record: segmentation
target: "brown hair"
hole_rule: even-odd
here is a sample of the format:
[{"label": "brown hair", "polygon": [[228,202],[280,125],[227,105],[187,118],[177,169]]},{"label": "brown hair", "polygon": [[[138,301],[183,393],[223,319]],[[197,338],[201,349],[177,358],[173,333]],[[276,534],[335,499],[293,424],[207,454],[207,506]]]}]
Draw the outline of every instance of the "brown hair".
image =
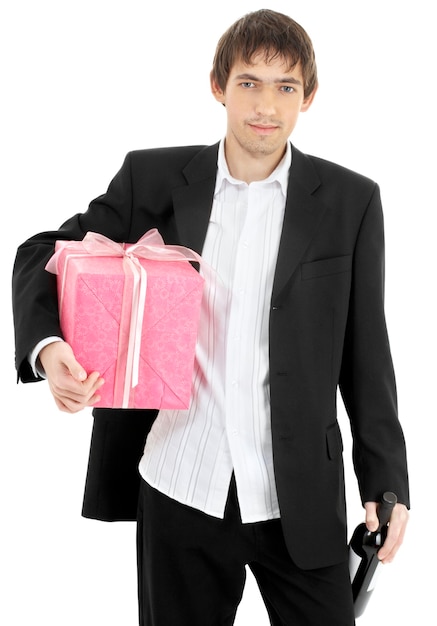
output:
[{"label": "brown hair", "polygon": [[211,74],[224,92],[232,67],[238,59],[249,65],[257,53],[264,52],[266,63],[280,57],[290,64],[289,70],[293,68],[300,62],[304,83],[304,94],[305,98],[311,94],[317,86],[317,71],[314,51],[311,40],[304,29],[296,22],[286,15],[270,10],[263,9],[247,14],[235,22],[222,36],[217,45]]}]

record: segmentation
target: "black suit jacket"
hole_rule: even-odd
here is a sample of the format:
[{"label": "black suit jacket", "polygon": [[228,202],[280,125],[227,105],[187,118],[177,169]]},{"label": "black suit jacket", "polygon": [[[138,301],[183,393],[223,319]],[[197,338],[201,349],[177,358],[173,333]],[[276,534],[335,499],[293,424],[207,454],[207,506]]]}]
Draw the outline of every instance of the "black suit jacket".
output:
[{"label": "black suit jacket", "polygon": [[[384,244],[382,211],[378,186],[368,179],[342,167],[302,153],[293,148],[285,215],[277,262],[270,312],[270,387],[274,465],[283,529],[290,555],[298,565],[307,569],[337,563],[346,557],[346,521],[341,433],[336,416],[337,387],[341,390],[352,430],[354,465],[363,502],[378,500],[385,489],[396,492],[401,503],[409,504],[405,443],[398,419],[395,381],[384,315]],[[201,253],[209,220],[215,186],[218,145],[154,149],[131,152],[105,194],[92,202],[87,212],[72,217],[57,231],[42,233],[24,243],[18,250],[13,282],[17,370],[22,381],[36,380],[27,363],[27,352],[45,336],[60,334],[54,277],[43,270],[56,239],[81,239],[87,231],[101,232],[115,241],[136,242],[149,228],[157,228],[167,244],[183,244]],[[137,466],[155,411],[94,409],[94,423],[83,515],[108,520],[135,518],[139,479]]]}]

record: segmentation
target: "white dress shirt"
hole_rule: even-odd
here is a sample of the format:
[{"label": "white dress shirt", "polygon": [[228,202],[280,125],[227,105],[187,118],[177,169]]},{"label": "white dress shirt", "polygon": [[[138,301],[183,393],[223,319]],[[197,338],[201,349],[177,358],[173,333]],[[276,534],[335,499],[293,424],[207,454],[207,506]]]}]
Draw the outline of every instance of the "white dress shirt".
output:
[{"label": "white dress shirt", "polygon": [[152,486],[174,499],[216,517],[223,518],[231,477],[234,471],[243,523],[260,521],[280,517],[274,475],[271,432],[269,378],[269,325],[270,303],[279,244],[282,228],[291,156],[290,144],[281,163],[267,179],[247,184],[231,177],[226,163],[223,140],[219,146],[217,178],[212,210],[202,255],[205,262],[217,272],[220,282],[205,284],[193,382],[192,400],[189,410],[161,410],[148,436],[139,468],[142,477]]}]

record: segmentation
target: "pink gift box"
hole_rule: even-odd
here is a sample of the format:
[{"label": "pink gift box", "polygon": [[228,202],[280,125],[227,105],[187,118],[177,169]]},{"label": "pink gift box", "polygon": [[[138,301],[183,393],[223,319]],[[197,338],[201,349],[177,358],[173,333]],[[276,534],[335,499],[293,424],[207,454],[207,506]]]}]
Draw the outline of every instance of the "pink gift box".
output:
[{"label": "pink gift box", "polygon": [[65,340],[71,345],[78,361],[88,373],[97,370],[106,382],[99,391],[101,398],[95,407],[123,408],[188,409],[190,402],[193,366],[204,280],[187,259],[199,262],[200,257],[191,250],[177,246],[165,246],[158,232],[154,230],[149,232],[135,244],[118,244],[96,233],[88,233],[82,242],[61,241],[56,243],[56,252],[45,268],[57,274],[60,321]]}]

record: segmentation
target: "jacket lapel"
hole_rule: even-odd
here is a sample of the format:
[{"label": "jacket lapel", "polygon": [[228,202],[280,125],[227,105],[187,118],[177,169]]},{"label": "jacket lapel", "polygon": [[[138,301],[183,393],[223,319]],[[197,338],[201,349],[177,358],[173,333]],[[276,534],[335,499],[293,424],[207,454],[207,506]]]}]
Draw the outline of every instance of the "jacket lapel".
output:
[{"label": "jacket lapel", "polygon": [[193,158],[183,170],[183,174],[187,181],[187,185],[173,190],[173,203],[177,228],[180,239],[180,244],[190,248],[201,254],[209,222],[213,200],[217,170],[218,143],[202,150]]},{"label": "jacket lapel", "polygon": [[281,294],[297,267],[316,231],[327,207],[314,197],[314,192],[321,184],[317,173],[310,159],[292,146],[293,154],[289,180],[283,227],[280,243],[274,281],[272,300],[272,305],[279,305]]},{"label": "jacket lapel", "polygon": [[[312,195],[321,184],[317,173],[311,161],[308,157],[292,146],[293,154],[288,187],[283,227],[277,261],[272,299],[272,304],[278,304],[281,294],[297,267],[320,223],[327,207]],[[190,248],[201,254],[207,231],[213,200],[217,170],[218,143],[200,150],[184,169],[183,174],[188,184],[173,190],[173,201],[176,223],[181,244]]]}]

